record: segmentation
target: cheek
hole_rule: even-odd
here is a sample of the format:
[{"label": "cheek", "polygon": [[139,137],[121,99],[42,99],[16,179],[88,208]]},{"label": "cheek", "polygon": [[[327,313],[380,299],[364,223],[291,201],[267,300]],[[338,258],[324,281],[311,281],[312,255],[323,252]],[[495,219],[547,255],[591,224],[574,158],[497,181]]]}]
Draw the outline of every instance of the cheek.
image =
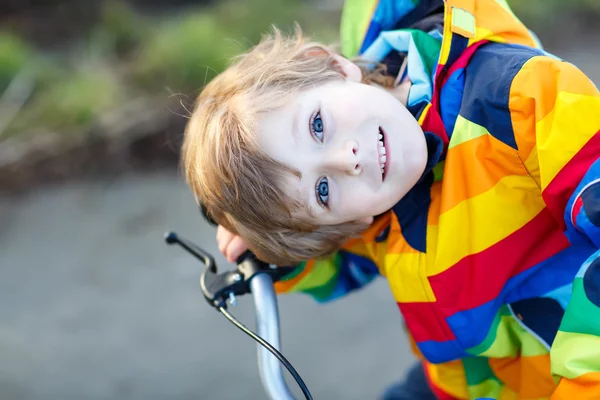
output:
[{"label": "cheek", "polygon": [[367,184],[355,182],[346,189],[343,195],[347,211],[353,214],[364,214],[365,212],[380,208],[384,203],[388,204],[388,198],[393,197],[386,193],[374,191],[374,189]]}]

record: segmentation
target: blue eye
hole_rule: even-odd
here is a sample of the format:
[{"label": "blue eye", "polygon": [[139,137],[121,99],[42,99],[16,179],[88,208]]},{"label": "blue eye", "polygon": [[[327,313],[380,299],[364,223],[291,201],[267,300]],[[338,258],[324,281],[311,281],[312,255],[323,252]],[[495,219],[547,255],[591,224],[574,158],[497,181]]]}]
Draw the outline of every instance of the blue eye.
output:
[{"label": "blue eye", "polygon": [[317,200],[320,205],[327,208],[329,190],[328,181],[326,177],[320,179],[317,183],[316,188],[315,187],[316,191]]},{"label": "blue eye", "polygon": [[320,112],[318,112],[311,118],[310,125],[310,130],[313,136],[318,140],[322,142],[323,140],[323,123],[322,118]]}]

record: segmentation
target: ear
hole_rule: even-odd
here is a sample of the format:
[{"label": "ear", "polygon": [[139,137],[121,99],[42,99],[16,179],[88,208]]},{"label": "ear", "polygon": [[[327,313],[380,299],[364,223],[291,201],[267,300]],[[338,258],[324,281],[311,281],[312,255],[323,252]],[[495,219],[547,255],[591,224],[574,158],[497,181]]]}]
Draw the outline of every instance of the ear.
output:
[{"label": "ear", "polygon": [[335,65],[339,68],[340,72],[349,80],[356,82],[362,82],[362,72],[360,68],[356,64],[344,57],[336,54],[332,54],[335,61]]}]

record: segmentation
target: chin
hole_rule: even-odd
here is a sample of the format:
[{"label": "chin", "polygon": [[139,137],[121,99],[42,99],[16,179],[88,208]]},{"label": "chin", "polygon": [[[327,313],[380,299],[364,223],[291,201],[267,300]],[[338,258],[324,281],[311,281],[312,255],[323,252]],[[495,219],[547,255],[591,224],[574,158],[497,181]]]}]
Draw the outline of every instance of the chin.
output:
[{"label": "chin", "polygon": [[403,185],[398,185],[398,189],[386,196],[386,199],[381,201],[382,208],[384,208],[383,212],[382,213],[390,209],[396,205],[402,198],[406,194],[407,190],[404,190],[404,189]]}]

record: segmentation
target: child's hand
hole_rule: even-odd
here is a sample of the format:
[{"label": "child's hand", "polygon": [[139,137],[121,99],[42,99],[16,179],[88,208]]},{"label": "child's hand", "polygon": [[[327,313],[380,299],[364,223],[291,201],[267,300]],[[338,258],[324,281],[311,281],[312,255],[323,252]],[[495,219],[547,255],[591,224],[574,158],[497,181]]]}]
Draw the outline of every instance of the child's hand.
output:
[{"label": "child's hand", "polygon": [[249,248],[244,241],[240,236],[233,233],[224,228],[223,226],[219,225],[217,231],[216,238],[219,250],[220,250],[229,262],[234,263],[240,255],[241,255]]}]

